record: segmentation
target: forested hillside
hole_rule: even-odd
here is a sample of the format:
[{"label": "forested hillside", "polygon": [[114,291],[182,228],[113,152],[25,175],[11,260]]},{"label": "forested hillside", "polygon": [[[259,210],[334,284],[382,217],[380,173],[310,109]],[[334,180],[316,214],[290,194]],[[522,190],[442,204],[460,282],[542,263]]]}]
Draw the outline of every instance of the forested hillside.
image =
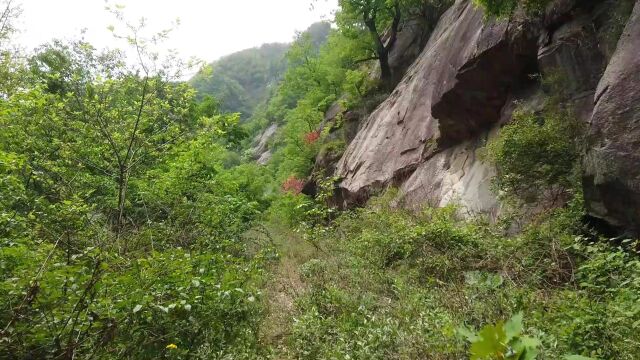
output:
[{"label": "forested hillside", "polygon": [[266,98],[270,86],[275,86],[280,79],[285,69],[286,62],[284,57],[288,49],[288,44],[265,44],[258,48],[249,49],[226,56],[211,64],[209,68],[198,74],[190,81],[193,87],[203,96],[209,95],[215,98],[223,109],[230,112],[239,112],[250,116],[254,107]]},{"label": "forested hillside", "polygon": [[225,57],[204,68],[190,81],[180,81],[193,68],[173,55],[164,57],[158,47],[168,32],[155,33],[142,22],[130,22],[122,7],[109,10],[119,22],[111,30],[122,43],[122,49],[99,49],[84,41],[53,41],[30,52],[16,46],[15,28],[21,12],[14,2],[2,1],[0,38],[0,359],[496,359],[629,360],[640,358],[640,158],[640,56],[640,1],[634,0],[341,0],[331,26],[321,22],[298,34],[290,45],[269,44]]},{"label": "forested hillside", "polygon": [[[290,44],[265,44],[257,48],[247,49],[224,57],[214,62],[190,80],[190,84],[198,91],[199,98],[210,96],[214,98],[223,112],[241,113],[244,119],[250,118],[255,108],[268,98],[281,79],[286,69],[287,62],[285,56],[290,46]],[[329,31],[329,23],[320,22],[313,25],[305,31],[311,38],[317,48],[325,41]]]}]

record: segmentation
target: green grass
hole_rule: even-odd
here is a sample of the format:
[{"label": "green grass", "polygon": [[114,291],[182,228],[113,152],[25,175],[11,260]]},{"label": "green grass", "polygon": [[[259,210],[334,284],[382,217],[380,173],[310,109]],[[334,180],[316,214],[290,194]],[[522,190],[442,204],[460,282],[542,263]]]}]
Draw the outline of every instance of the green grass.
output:
[{"label": "green grass", "polygon": [[[640,263],[630,244],[593,243],[578,235],[583,229],[580,220],[580,203],[542,215],[517,236],[508,237],[497,227],[481,220],[465,221],[457,218],[455,208],[428,209],[419,214],[388,208],[385,198],[372,201],[369,207],[343,213],[333,222],[305,233],[289,232],[278,240],[283,260],[275,273],[278,282],[295,276],[295,290],[289,293],[290,306],[273,308],[282,330],[274,342],[264,345],[278,347],[275,358],[310,359],[456,359],[469,357],[470,345],[459,329],[476,329],[506,321],[519,312],[524,313],[523,334],[540,342],[538,359],[562,359],[570,353],[604,359],[633,359],[640,355],[640,306]],[[313,245],[305,244],[305,237],[312,233]]]}]

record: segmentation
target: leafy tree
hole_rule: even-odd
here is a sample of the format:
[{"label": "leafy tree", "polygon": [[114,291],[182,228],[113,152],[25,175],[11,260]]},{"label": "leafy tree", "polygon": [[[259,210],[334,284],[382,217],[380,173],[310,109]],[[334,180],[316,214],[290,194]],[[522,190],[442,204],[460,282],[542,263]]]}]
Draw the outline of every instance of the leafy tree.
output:
[{"label": "leafy tree", "polygon": [[[108,196],[110,182],[115,185],[116,200],[112,224],[119,238],[127,221],[126,212],[129,181],[140,169],[152,164],[154,157],[185,135],[190,125],[189,110],[192,93],[183,85],[172,84],[170,75],[162,72],[152,73],[151,64],[141,63],[139,68],[127,68],[121,54],[116,52],[98,53],[88,44],[79,42],[69,46],[58,43],[43,49],[32,61],[33,72],[37,79],[42,79],[44,85],[32,95],[40,97],[50,104],[44,104],[42,121],[52,117],[58,120],[48,125],[54,129],[47,134],[53,142],[59,141],[75,161],[92,170],[93,181],[105,185],[103,196],[107,204],[112,204]],[[137,39],[131,38],[138,52],[144,55],[147,50]],[[16,119],[17,128],[30,125],[23,120]],[[23,107],[22,112],[36,110]],[[33,103],[37,108],[41,104]],[[21,117],[27,114],[15,114]]]},{"label": "leafy tree", "polygon": [[0,4],[0,48],[5,48],[11,36],[16,30],[14,23],[14,20],[19,16],[21,12],[21,8],[15,4],[13,0],[3,0]]},{"label": "leafy tree", "polygon": [[12,0],[3,0],[0,4],[0,92],[0,96],[8,96],[19,88],[24,79],[24,64],[15,50],[11,46],[11,39],[16,30],[14,23],[16,19],[21,13],[21,8]]},{"label": "leafy tree", "polygon": [[[362,30],[367,30],[370,38],[369,44],[372,54],[369,58],[362,60],[370,60],[377,59],[380,65],[382,81],[388,84],[392,79],[392,72],[389,63],[389,53],[395,44],[402,18],[402,4],[400,0],[341,0],[339,3],[341,10],[336,18],[337,21],[342,30],[349,36],[356,37],[362,34]],[[388,31],[388,39],[383,38],[385,31]]]}]

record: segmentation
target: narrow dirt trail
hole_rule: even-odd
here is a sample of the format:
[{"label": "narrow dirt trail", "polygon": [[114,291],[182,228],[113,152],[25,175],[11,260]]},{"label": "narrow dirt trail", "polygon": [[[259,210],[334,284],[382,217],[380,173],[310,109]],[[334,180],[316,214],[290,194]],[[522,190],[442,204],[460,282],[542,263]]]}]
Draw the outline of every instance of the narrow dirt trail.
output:
[{"label": "narrow dirt trail", "polygon": [[295,314],[295,300],[307,289],[300,272],[300,266],[317,255],[317,250],[297,233],[285,227],[267,223],[264,228],[266,232],[260,236],[270,237],[270,242],[276,246],[279,256],[278,260],[271,269],[264,290],[263,297],[266,302],[266,315],[261,329],[260,338],[262,343],[274,349],[276,359],[289,359],[286,341],[288,336],[291,332]]}]

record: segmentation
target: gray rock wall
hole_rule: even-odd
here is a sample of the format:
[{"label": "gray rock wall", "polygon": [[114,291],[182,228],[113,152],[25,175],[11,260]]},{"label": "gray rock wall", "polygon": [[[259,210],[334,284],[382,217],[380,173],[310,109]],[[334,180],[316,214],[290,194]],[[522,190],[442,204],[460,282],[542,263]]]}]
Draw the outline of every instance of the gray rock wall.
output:
[{"label": "gray rock wall", "polygon": [[[459,1],[444,14],[421,55],[388,99],[375,110],[365,122],[338,164],[337,172],[343,179],[341,186],[350,197],[365,197],[371,187],[380,187],[400,179],[415,171],[419,165],[440,151],[438,144],[441,134],[438,121],[432,114],[433,105],[456,86],[458,71],[479,55],[503,42],[507,34],[507,25],[501,24],[485,23],[483,14],[468,1]],[[490,108],[483,112],[492,114],[483,117],[497,117],[505,99],[496,99],[491,96],[488,100]]]},{"label": "gray rock wall", "polygon": [[589,140],[585,162],[584,186],[588,209],[592,215],[605,220],[636,235],[640,233],[640,2],[638,0],[611,61],[598,85],[594,100],[595,106],[590,123]]},{"label": "gray rock wall", "polygon": [[268,147],[270,141],[276,133],[278,129],[278,124],[272,124],[253,140],[255,145],[251,150],[251,152],[256,160],[257,163],[261,165],[266,165],[270,159],[272,155],[271,151]]},{"label": "gray rock wall", "polygon": [[487,20],[479,9],[468,0],[458,0],[442,17],[421,54],[389,97],[362,124],[337,165],[336,172],[341,178],[339,188],[345,204],[362,203],[373,193],[390,186],[398,186],[400,191],[399,203],[410,208],[426,204],[440,206],[456,202],[469,213],[498,214],[500,206],[490,188],[494,170],[477,156],[488,137],[497,132],[502,124],[509,121],[514,99],[536,107],[540,84],[529,76],[534,73],[549,75],[557,72],[563,74],[566,81],[563,86],[567,102],[575,108],[577,116],[590,124],[590,140],[585,177],[586,200],[593,215],[625,228],[632,228],[640,222],[640,27],[637,5],[610,63],[610,46],[602,42],[608,15],[617,1],[589,2],[563,0],[552,4],[545,18],[535,22],[519,21],[517,16],[509,21]]}]

